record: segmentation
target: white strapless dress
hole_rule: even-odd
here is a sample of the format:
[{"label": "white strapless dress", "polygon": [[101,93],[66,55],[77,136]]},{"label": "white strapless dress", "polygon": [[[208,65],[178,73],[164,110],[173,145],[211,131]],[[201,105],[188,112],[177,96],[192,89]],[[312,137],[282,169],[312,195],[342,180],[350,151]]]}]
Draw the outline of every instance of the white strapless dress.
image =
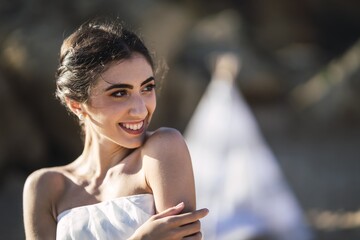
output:
[{"label": "white strapless dress", "polygon": [[81,206],[67,210],[59,214],[57,218],[57,225],[56,240],[68,240],[72,239],[81,240],[124,240],[129,238],[135,231],[139,227],[155,213],[153,194],[138,194],[140,195],[135,195],[117,198],[112,200],[101,202],[96,204]]}]

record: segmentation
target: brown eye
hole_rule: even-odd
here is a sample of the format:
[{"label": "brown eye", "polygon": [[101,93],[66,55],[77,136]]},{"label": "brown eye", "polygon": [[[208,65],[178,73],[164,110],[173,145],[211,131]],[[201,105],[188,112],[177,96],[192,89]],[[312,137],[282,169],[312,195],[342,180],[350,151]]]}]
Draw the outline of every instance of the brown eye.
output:
[{"label": "brown eye", "polygon": [[122,97],[128,95],[127,91],[125,90],[118,90],[120,91],[116,91],[111,94],[111,96],[116,97]]},{"label": "brown eye", "polygon": [[155,84],[150,84],[146,86],[145,86],[143,90],[144,91],[150,92],[157,87],[156,86]]}]

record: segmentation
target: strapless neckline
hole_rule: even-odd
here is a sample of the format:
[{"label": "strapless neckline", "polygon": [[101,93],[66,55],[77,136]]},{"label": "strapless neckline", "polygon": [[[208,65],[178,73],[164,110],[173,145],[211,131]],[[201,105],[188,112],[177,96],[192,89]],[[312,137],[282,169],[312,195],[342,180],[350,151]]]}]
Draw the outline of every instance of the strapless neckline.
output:
[{"label": "strapless neckline", "polygon": [[116,197],[116,198],[103,201],[97,203],[84,205],[75,207],[65,210],[58,214],[57,218],[57,222],[58,221],[65,215],[69,212],[78,209],[85,208],[94,206],[99,206],[107,204],[110,202],[122,201],[123,199],[127,199],[138,198],[144,196],[150,196],[152,197],[153,195],[149,193],[145,193],[143,194],[137,194],[126,196]]},{"label": "strapless neckline", "polygon": [[153,194],[142,194],[126,196],[116,198],[92,204],[71,208],[60,213],[57,217],[57,221],[56,240],[76,240],[80,239],[95,240],[111,240],[115,239],[122,240],[128,239],[136,230],[139,227],[149,219],[155,212]]}]

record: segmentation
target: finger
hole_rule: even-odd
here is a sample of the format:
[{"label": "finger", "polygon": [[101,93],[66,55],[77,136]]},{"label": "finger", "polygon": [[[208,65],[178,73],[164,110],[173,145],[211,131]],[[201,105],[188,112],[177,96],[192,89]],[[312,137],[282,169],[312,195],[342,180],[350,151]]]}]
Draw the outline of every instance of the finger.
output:
[{"label": "finger", "polygon": [[183,225],[180,227],[180,231],[181,231],[183,236],[191,236],[197,234],[201,229],[201,224],[199,220],[196,221],[185,225]]},{"label": "finger", "polygon": [[209,212],[209,210],[205,208],[203,209],[201,209],[191,212],[177,215],[173,217],[174,219],[172,220],[176,221],[179,226],[188,224],[196,221],[206,216]]},{"label": "finger", "polygon": [[167,209],[153,216],[155,218],[153,219],[158,219],[163,218],[169,216],[175,215],[180,213],[184,208],[184,203],[182,202],[177,205],[173,207]]},{"label": "finger", "polygon": [[201,240],[202,238],[202,233],[200,232],[198,232],[194,234],[193,235],[184,237],[183,239],[190,240]]}]

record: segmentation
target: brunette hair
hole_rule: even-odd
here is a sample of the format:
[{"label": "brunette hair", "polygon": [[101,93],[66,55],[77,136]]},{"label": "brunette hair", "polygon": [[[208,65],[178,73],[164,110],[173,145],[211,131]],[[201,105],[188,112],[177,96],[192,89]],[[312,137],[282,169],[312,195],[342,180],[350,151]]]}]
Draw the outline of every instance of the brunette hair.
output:
[{"label": "brunette hair", "polygon": [[59,65],[56,74],[56,95],[66,107],[66,98],[82,103],[87,102],[92,87],[96,82],[101,73],[103,73],[112,62],[129,59],[135,53],[139,53],[144,56],[153,69],[155,68],[152,56],[142,40],[133,32],[125,28],[123,23],[116,19],[94,19],[82,25],[73,33],[63,41],[60,53]]}]

